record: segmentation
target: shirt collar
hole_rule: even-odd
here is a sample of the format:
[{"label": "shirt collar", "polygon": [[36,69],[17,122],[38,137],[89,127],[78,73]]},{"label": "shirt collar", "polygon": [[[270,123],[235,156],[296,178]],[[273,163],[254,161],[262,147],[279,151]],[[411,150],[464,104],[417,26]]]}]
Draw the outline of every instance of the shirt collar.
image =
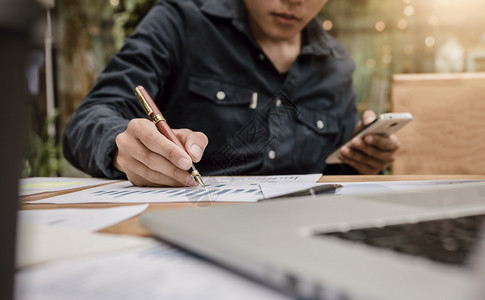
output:
[{"label": "shirt collar", "polygon": [[242,0],[205,0],[204,4],[201,7],[201,11],[208,15],[215,16],[215,17],[231,19],[233,24],[237,29],[250,36],[251,36],[249,29],[247,24],[246,11],[244,4]]},{"label": "shirt collar", "polygon": [[330,36],[327,32],[323,30],[321,24],[317,18],[314,18],[304,29],[302,33],[303,45],[301,51],[301,55],[331,55],[338,58],[342,56],[338,42]]},{"label": "shirt collar", "polygon": [[245,23],[246,10],[242,0],[205,0],[201,7],[201,11],[208,15],[217,17],[243,21]]},{"label": "shirt collar", "polygon": [[[302,36],[303,43],[300,55],[315,55],[319,56],[332,55],[336,57],[341,56],[338,45],[339,45],[328,33],[324,31],[320,23],[316,17],[303,29]],[[201,9],[205,14],[217,17],[231,19],[234,26],[239,30],[252,38],[247,24],[246,11],[242,0],[205,0],[203,6],[202,4]]]}]

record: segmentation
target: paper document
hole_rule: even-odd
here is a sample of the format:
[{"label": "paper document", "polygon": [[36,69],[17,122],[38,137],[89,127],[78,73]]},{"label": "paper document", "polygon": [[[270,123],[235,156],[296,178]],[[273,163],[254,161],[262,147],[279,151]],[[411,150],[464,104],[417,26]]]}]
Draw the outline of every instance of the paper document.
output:
[{"label": "paper document", "polygon": [[440,185],[456,184],[475,181],[478,180],[427,180],[423,181],[389,181],[367,182],[340,182],[310,183],[296,183],[270,184],[262,183],[260,186],[265,199],[293,192],[300,190],[309,189],[318,185],[331,184],[340,184],[342,187],[333,192],[329,192],[328,195],[347,195],[373,193],[396,191],[408,190],[431,186]]},{"label": "paper document", "polygon": [[376,193],[394,191],[402,191],[415,189],[432,186],[441,185],[457,184],[478,181],[480,180],[463,180],[434,180],[412,181],[390,181],[368,182],[338,182],[343,185],[343,188],[337,190],[335,194],[338,195],[350,195],[355,194]]},{"label": "paper document", "polygon": [[21,178],[19,181],[19,195],[24,196],[44,192],[48,192],[59,191],[73,188],[77,188],[115,182],[117,180],[111,180],[96,178],[77,178],[55,177],[32,177],[28,178]]},{"label": "paper document", "polygon": [[271,300],[288,298],[245,278],[189,255],[182,251],[160,244],[147,249],[98,256],[87,259],[65,261],[61,263],[53,263],[23,270],[17,273],[15,283],[15,290],[16,300],[38,300],[42,299],[57,300],[68,299],[72,300],[91,299],[116,300],[149,299],[174,299],[183,300],[202,299],[221,300],[230,299],[234,300],[259,299]]},{"label": "paper document", "polygon": [[116,251],[144,247],[154,242],[152,239],[133,236],[126,236],[114,234],[94,233],[82,230],[45,225],[37,223],[19,222],[18,230],[16,262],[17,268],[21,268],[33,265],[61,259],[104,253],[113,253]]},{"label": "paper document", "polygon": [[73,209],[69,208],[57,209],[46,209],[24,210],[18,212],[18,220],[22,222],[38,223],[46,225],[52,225],[90,231],[96,231],[121,222],[137,215],[144,211],[148,206],[148,204],[144,204],[140,205],[124,206],[118,207],[93,209],[89,208],[83,209]]},{"label": "paper document", "polygon": [[264,197],[260,184],[263,183],[266,185],[273,184],[290,183],[294,184],[298,183],[313,184],[321,177],[321,174],[311,174],[309,175],[260,176],[251,176],[229,177],[222,176],[206,177],[203,178],[207,188],[197,187],[184,187],[150,188],[133,186],[130,182],[126,181],[102,186],[81,191],[67,194],[30,202],[28,203],[53,203],[57,204],[78,203],[143,203],[166,202],[188,202],[192,203],[205,202],[255,202]]},{"label": "paper document", "polygon": [[[272,198],[278,196],[284,195],[298,191],[312,188],[318,185],[325,185],[328,183],[285,183],[271,184],[262,183],[260,186],[265,199]],[[329,193],[332,194],[334,193]]]}]

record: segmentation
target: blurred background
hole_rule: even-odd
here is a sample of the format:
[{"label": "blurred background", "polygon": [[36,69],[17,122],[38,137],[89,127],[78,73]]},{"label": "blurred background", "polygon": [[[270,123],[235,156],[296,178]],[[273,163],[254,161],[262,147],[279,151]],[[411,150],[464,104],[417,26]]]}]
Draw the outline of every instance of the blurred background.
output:
[{"label": "blurred background", "polygon": [[[359,112],[369,108],[379,113],[389,111],[390,82],[392,74],[403,73],[485,72],[485,1],[481,0],[330,0],[318,16],[324,29],[340,41],[355,61],[354,85],[357,95]],[[120,48],[125,37],[131,33],[156,0],[42,0],[43,16],[35,27],[36,47],[30,52],[27,72],[29,91],[32,97],[29,106],[30,118],[27,153],[23,161],[22,176],[85,176],[63,160],[60,138],[63,130],[71,115],[94,83],[97,75],[104,67],[111,55]]]}]

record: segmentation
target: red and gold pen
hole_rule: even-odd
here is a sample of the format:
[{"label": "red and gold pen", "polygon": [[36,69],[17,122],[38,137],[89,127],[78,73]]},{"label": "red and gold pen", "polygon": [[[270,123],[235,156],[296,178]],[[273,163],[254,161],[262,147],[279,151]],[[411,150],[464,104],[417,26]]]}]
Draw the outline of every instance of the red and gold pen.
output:
[{"label": "red and gold pen", "polygon": [[[150,119],[156,126],[159,132],[165,136],[168,139],[180,147],[185,150],[185,148],[169,126],[166,120],[150,96],[146,91],[143,86],[140,85],[135,88],[135,93],[143,107]],[[189,172],[193,179],[203,187],[205,186],[200,174],[193,164]]]}]

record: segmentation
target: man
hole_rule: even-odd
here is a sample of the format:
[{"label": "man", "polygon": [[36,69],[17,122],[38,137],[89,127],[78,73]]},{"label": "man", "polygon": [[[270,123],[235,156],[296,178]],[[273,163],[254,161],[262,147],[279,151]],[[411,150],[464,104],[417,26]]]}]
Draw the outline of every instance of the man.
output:
[{"label": "man", "polygon": [[[367,136],[364,140],[356,138],[351,147],[340,148],[341,165],[325,166],[325,157],[352,135],[353,131],[359,127],[352,84],[353,63],[344,50],[336,41],[323,31],[315,17],[327,0],[164,0],[154,6],[118,54],[113,57],[93,88],[73,116],[65,131],[64,142],[65,155],[75,166],[95,176],[118,178],[125,176],[135,185],[152,186],[197,185],[187,172],[194,161],[202,175],[281,174],[322,172],[336,174],[376,174],[392,161],[398,145],[396,137]],[[164,137],[146,117],[133,92],[134,87],[140,84],[144,86],[154,99],[172,128],[184,128],[174,130],[186,149],[181,149]],[[376,115],[368,110],[363,116],[363,124],[371,122]]]}]

